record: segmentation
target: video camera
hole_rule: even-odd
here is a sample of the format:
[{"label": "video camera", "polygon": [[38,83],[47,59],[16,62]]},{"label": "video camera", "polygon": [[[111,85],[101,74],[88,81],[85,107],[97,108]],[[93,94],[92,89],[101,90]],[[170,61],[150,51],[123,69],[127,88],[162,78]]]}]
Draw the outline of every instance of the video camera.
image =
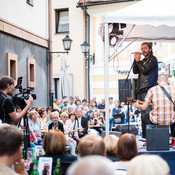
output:
[{"label": "video camera", "polygon": [[24,99],[27,100],[29,99],[29,95],[31,95],[35,101],[36,97],[36,94],[32,94],[31,91],[31,89],[29,88],[24,88],[23,90],[21,83],[22,85],[22,81],[23,77],[19,77],[17,81],[17,86],[16,84],[15,89],[19,89],[19,93],[15,94],[12,98],[12,101],[14,105],[17,105],[21,107],[22,108],[24,108],[26,105],[25,101],[24,100]]}]

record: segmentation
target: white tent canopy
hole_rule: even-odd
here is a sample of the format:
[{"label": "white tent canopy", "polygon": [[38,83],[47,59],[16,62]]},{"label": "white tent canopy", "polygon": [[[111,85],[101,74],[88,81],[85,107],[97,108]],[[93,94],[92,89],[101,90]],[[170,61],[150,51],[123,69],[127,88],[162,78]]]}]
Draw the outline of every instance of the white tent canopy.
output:
[{"label": "white tent canopy", "polygon": [[105,90],[106,112],[106,135],[109,135],[109,100],[108,102],[109,96],[109,79],[108,74],[109,76],[109,40],[108,27],[108,23],[126,23],[127,27],[125,29],[121,29],[124,31],[124,35],[119,37],[123,39],[128,40],[132,39],[133,40],[137,38],[144,41],[148,40],[171,41],[175,41],[175,9],[174,11],[175,4],[175,0],[144,0],[127,7],[114,13],[110,13],[105,15],[104,19],[105,25],[105,57],[104,64]]},{"label": "white tent canopy", "polygon": [[104,22],[111,23],[126,23],[127,27],[124,31],[124,36],[127,34],[133,24],[135,24],[134,30],[129,35],[128,39],[139,37],[140,39],[147,40],[145,39],[158,40],[162,39],[165,40],[174,40],[175,38],[175,11],[174,9],[175,5],[175,1],[173,0],[145,0],[141,1],[138,1],[138,3],[129,6],[125,8],[114,13],[110,13],[105,15]]}]

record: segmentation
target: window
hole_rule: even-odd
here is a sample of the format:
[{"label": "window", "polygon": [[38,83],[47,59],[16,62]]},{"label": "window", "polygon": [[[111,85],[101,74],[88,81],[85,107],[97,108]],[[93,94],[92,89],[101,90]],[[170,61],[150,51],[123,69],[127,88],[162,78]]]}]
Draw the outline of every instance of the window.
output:
[{"label": "window", "polygon": [[55,12],[56,16],[56,33],[69,33],[69,13],[68,9],[62,9],[60,10],[56,10],[56,14]]},{"label": "window", "polygon": [[36,84],[36,79],[35,76],[36,78],[35,65],[35,59],[31,58],[28,58],[27,61],[27,87],[32,88],[34,88]]},{"label": "window", "polygon": [[16,54],[8,53],[6,54],[7,66],[7,75],[11,77],[15,80],[17,80],[17,76],[18,72],[17,73],[18,68],[17,65],[18,67],[17,62],[17,55]]},{"label": "window", "polygon": [[33,6],[33,0],[26,0],[26,3],[32,6]]}]

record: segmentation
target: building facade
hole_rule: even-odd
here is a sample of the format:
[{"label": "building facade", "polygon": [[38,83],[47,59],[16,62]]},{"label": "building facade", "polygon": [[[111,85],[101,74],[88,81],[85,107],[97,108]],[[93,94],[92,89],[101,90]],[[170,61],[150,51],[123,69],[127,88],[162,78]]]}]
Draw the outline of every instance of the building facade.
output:
[{"label": "building facade", "polygon": [[[9,0],[5,0],[7,1],[0,0],[1,5],[0,8],[0,63],[0,77],[7,75],[13,77],[16,81],[19,77],[23,77],[22,84],[23,88],[30,88],[32,92],[36,94],[37,98],[38,99],[34,100],[33,106],[48,107],[48,97],[49,93],[48,82],[48,65],[46,57],[46,53],[48,49],[48,5],[47,1],[25,0],[27,1]],[[16,94],[20,91],[16,90]]]}]

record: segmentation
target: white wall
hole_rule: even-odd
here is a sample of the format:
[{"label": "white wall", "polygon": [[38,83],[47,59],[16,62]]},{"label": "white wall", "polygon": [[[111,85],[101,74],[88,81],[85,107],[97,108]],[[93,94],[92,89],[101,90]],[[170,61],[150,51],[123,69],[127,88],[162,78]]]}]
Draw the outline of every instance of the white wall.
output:
[{"label": "white wall", "polygon": [[48,17],[48,0],[33,0],[34,4],[33,6],[30,5],[26,3],[26,0],[0,0],[0,18],[1,18],[18,26],[35,34],[47,39],[48,37],[48,29],[47,25]]}]

